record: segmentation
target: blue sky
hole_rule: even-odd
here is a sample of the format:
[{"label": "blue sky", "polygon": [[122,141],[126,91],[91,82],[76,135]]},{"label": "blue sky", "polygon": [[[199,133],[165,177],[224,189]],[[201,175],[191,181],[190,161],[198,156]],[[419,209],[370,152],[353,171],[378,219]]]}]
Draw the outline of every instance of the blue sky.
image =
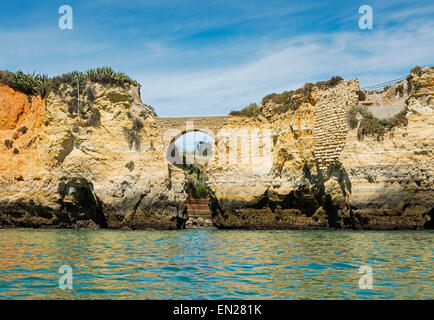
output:
[{"label": "blue sky", "polygon": [[[253,102],[259,103],[264,94],[299,88],[303,83],[329,79],[332,75],[340,75],[347,79],[358,77],[363,87],[406,75],[413,66],[434,65],[434,1],[291,1],[287,0],[245,1],[211,1],[171,0],[137,1],[133,0],[33,1],[14,0],[0,2],[0,69],[19,70],[55,75],[74,70],[84,71],[92,67],[107,65],[124,72],[141,83],[142,101],[155,107],[159,116],[208,115],[222,115]],[[73,30],[59,30],[58,25],[58,8],[65,3],[73,8]],[[374,26],[373,30],[360,30],[358,26],[359,8],[363,4],[372,5]]]}]

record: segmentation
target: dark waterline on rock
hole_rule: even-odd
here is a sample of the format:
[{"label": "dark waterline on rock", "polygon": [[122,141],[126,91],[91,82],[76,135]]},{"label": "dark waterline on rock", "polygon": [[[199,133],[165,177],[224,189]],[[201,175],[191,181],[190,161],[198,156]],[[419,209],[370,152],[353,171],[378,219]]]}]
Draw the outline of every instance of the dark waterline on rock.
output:
[{"label": "dark waterline on rock", "polygon": [[[434,299],[433,250],[434,231],[309,231],[305,230],[259,231],[224,230],[210,228],[177,231],[41,230],[20,229],[0,230],[0,299],[430,299]],[[59,269],[64,264],[73,268],[73,290],[58,289]],[[373,268],[373,290],[359,289],[359,267],[366,264]]]}]

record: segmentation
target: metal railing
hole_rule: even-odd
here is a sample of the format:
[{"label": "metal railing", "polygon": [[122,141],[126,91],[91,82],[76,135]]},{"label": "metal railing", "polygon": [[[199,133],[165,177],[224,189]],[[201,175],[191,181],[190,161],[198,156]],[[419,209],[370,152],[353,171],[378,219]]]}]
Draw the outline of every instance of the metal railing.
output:
[{"label": "metal railing", "polygon": [[385,82],[371,86],[366,87],[362,87],[361,89],[366,92],[380,92],[387,88],[389,88],[406,79],[408,77],[406,76],[403,77]]}]

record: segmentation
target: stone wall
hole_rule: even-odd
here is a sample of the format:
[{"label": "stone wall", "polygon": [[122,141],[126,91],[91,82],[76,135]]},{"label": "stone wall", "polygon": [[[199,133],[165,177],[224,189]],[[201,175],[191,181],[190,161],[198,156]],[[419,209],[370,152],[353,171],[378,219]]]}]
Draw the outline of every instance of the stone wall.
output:
[{"label": "stone wall", "polygon": [[357,92],[360,90],[358,80],[352,80],[350,81],[343,81],[336,86],[327,90],[317,90],[315,93],[316,104],[315,105],[315,114],[314,139],[315,143],[314,152],[319,164],[319,168],[323,170],[336,164],[345,145],[347,133],[349,128],[347,118],[349,107],[358,104],[358,97]]}]

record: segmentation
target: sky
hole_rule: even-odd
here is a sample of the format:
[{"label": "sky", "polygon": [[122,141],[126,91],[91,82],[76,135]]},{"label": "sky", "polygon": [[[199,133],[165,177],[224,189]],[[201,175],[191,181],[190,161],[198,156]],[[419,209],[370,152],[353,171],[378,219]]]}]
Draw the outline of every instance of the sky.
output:
[{"label": "sky", "polygon": [[186,151],[190,152],[195,150],[199,146],[199,142],[209,143],[213,144],[214,140],[212,137],[205,133],[200,131],[194,131],[192,132],[188,132],[184,134],[177,138],[174,142],[175,145],[181,153],[185,151]]},{"label": "sky", "polygon": [[[0,2],[0,69],[48,74],[52,76],[75,70],[83,71],[100,66],[109,66],[128,75],[142,84],[141,93],[143,102],[153,106],[159,116],[224,115],[233,110],[238,110],[253,102],[260,103],[262,97],[270,93],[296,89],[305,83],[326,80],[337,74],[347,79],[358,78],[362,87],[372,85],[407,75],[414,65],[432,66],[434,59],[434,1],[313,1],[267,0],[261,1],[213,0],[168,0],[138,1],[134,0],[32,1],[13,0]],[[61,15],[58,11],[61,5],[69,5],[73,10],[73,30],[60,30],[58,22]],[[359,7],[364,4],[371,5],[373,12],[373,29],[359,29]]]}]

